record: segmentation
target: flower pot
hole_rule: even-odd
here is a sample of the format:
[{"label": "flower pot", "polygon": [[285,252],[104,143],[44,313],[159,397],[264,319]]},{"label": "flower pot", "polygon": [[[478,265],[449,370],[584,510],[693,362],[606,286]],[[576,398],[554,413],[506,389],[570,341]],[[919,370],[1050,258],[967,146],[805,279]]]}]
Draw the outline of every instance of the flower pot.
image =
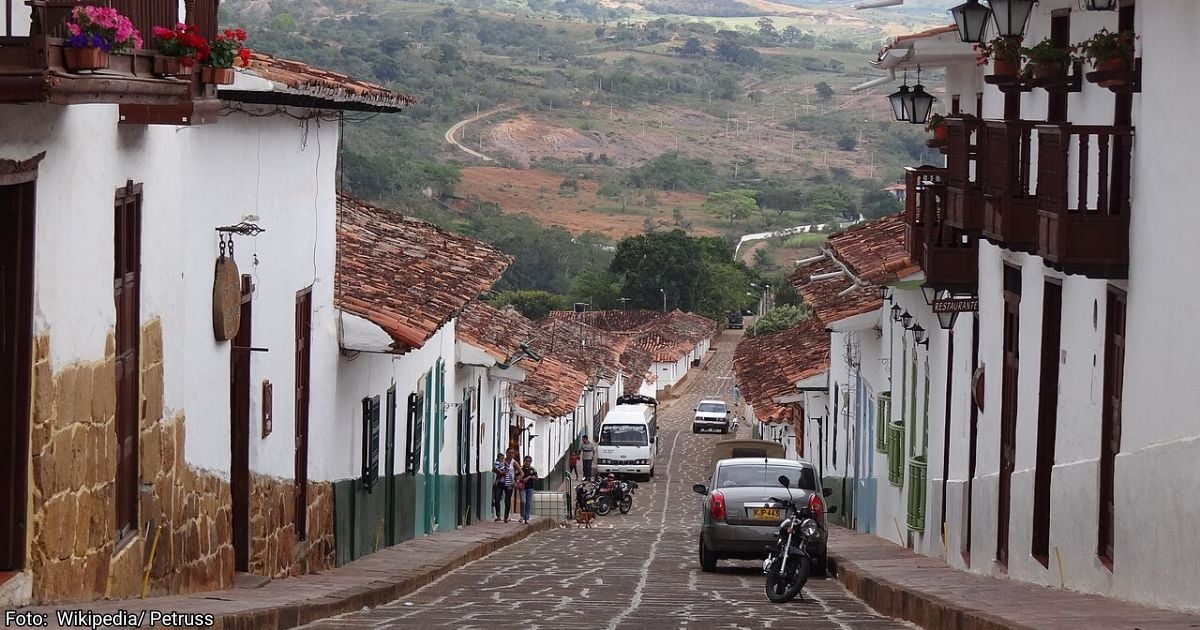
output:
[{"label": "flower pot", "polygon": [[1019,72],[1019,63],[1015,61],[996,59],[993,62],[993,74],[996,76],[1016,77]]},{"label": "flower pot", "polygon": [[73,71],[105,69],[109,67],[109,53],[98,48],[68,48],[63,49],[64,61],[66,68]]},{"label": "flower pot", "polygon": [[231,68],[220,68],[202,67],[201,80],[205,83],[220,85],[231,85],[234,81],[234,70]]},{"label": "flower pot", "polygon": [[[1101,72],[1124,72],[1128,70],[1129,64],[1128,60],[1120,57],[1116,57],[1102,60],[1096,60],[1094,66],[1096,71]],[[1097,82],[1101,87],[1111,87],[1124,85],[1128,82],[1123,79],[1111,79]]]},{"label": "flower pot", "polygon": [[942,141],[948,141],[949,135],[949,129],[947,125],[943,124],[941,126],[934,128],[933,132],[935,140]]},{"label": "flower pot", "polygon": [[1048,62],[1044,63],[1039,63],[1035,64],[1033,73],[1035,79],[1048,79],[1065,77],[1066,73],[1065,65],[1061,62]]},{"label": "flower pot", "polygon": [[191,73],[189,68],[184,67],[178,57],[160,55],[156,55],[153,60],[153,71],[156,76],[164,77],[189,76]]}]

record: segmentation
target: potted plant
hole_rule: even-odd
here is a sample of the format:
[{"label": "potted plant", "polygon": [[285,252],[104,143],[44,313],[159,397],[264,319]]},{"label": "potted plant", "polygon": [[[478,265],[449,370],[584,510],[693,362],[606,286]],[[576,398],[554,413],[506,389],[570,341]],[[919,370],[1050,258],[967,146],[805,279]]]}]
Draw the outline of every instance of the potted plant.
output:
[{"label": "potted plant", "polygon": [[196,27],[181,23],[173,29],[154,26],[154,36],[157,42],[157,54],[154,59],[154,73],[160,76],[188,75],[195,64],[206,60],[210,54],[209,43],[196,32]]},{"label": "potted plant", "polygon": [[1023,73],[1036,79],[1045,79],[1065,76],[1067,67],[1072,61],[1071,50],[1057,45],[1047,37],[1030,48],[1022,48],[1021,53],[1028,61]]},{"label": "potted plant", "polygon": [[1007,37],[999,36],[989,41],[980,43],[975,45],[975,50],[977,54],[977,64],[982,66],[991,61],[993,65],[993,74],[997,76],[1016,77],[1019,72],[1022,55],[1021,38],[1017,37]]},{"label": "potted plant", "polygon": [[241,29],[227,29],[209,43],[209,53],[202,69],[202,82],[223,85],[233,84],[234,78],[233,68],[235,63],[244,66],[248,65],[252,50],[245,47],[246,33]]},{"label": "potted plant", "polygon": [[[1101,29],[1090,38],[1077,44],[1073,48],[1079,59],[1090,63],[1097,72],[1120,72],[1129,70],[1134,56],[1136,35],[1133,31],[1111,32],[1106,29]],[[1106,87],[1125,84],[1124,79],[1100,80],[1099,85]]]},{"label": "potted plant", "polygon": [[943,146],[948,140],[948,135],[949,127],[947,126],[945,117],[940,114],[934,113],[930,118],[924,130],[933,133],[933,138],[928,144],[931,146]]},{"label": "potted plant", "polygon": [[109,67],[109,53],[121,53],[131,49],[141,48],[143,42],[140,35],[129,19],[112,8],[82,5],[74,8],[66,25],[69,35],[65,42],[64,55],[64,62],[69,70],[95,70]]}]

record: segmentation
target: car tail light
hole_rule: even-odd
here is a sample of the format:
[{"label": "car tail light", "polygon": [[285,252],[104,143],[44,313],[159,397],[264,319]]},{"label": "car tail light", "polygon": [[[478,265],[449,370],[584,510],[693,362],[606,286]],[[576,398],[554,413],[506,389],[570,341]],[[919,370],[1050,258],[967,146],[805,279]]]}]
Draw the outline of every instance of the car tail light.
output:
[{"label": "car tail light", "polygon": [[825,507],[823,500],[819,494],[814,493],[810,497],[808,504],[808,508],[812,513],[813,517],[819,525],[824,525]]},{"label": "car tail light", "polygon": [[723,494],[719,491],[715,491],[710,496],[710,501],[709,506],[711,518],[715,521],[724,521],[726,517],[726,504]]}]

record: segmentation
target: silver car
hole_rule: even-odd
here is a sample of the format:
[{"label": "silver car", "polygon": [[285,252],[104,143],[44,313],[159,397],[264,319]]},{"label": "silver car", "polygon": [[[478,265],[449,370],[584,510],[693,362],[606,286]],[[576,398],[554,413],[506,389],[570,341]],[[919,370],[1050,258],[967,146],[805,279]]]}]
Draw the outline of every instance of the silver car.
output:
[{"label": "silver car", "polygon": [[697,483],[692,489],[704,496],[702,528],[699,543],[699,561],[703,571],[713,571],[720,559],[762,560],[766,558],[770,547],[774,544],[776,532],[785,515],[781,505],[770,498],[787,498],[787,490],[780,485],[778,478],[782,475],[789,477],[793,500],[800,506],[808,505],[819,525],[818,533],[810,542],[808,550],[813,559],[811,575],[818,577],[825,575],[827,530],[824,515],[826,509],[824,499],[833,493],[829,488],[819,490],[817,473],[813,465],[803,461],[773,458],[732,458],[717,461],[711,478],[712,488]]}]

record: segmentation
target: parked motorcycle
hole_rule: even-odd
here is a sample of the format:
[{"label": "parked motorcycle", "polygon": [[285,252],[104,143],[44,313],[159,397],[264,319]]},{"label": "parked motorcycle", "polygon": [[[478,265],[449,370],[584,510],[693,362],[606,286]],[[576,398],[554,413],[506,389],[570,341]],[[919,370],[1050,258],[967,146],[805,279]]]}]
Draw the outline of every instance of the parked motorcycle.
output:
[{"label": "parked motorcycle", "polygon": [[[779,525],[776,542],[763,564],[763,570],[766,575],[765,588],[768,599],[774,603],[784,603],[797,596],[807,581],[813,561],[807,550],[809,542],[816,536],[819,526],[808,506],[798,506],[792,499],[788,477],[781,475],[777,480],[788,492],[788,500],[771,497],[771,501],[780,504],[785,510],[785,518]],[[827,513],[836,512],[836,507],[831,507]]]},{"label": "parked motorcycle", "polygon": [[[601,516],[607,515],[611,510],[613,506],[617,507],[622,514],[627,514],[631,511],[633,503],[633,495],[638,485],[635,481],[614,480],[609,484],[601,486],[598,493],[607,499],[598,507],[597,514]],[[603,512],[598,508],[603,507]]]},{"label": "parked motorcycle", "polygon": [[609,513],[611,509],[608,495],[600,493],[600,485],[592,481],[586,480],[575,486],[575,504],[577,509],[602,515]]}]

